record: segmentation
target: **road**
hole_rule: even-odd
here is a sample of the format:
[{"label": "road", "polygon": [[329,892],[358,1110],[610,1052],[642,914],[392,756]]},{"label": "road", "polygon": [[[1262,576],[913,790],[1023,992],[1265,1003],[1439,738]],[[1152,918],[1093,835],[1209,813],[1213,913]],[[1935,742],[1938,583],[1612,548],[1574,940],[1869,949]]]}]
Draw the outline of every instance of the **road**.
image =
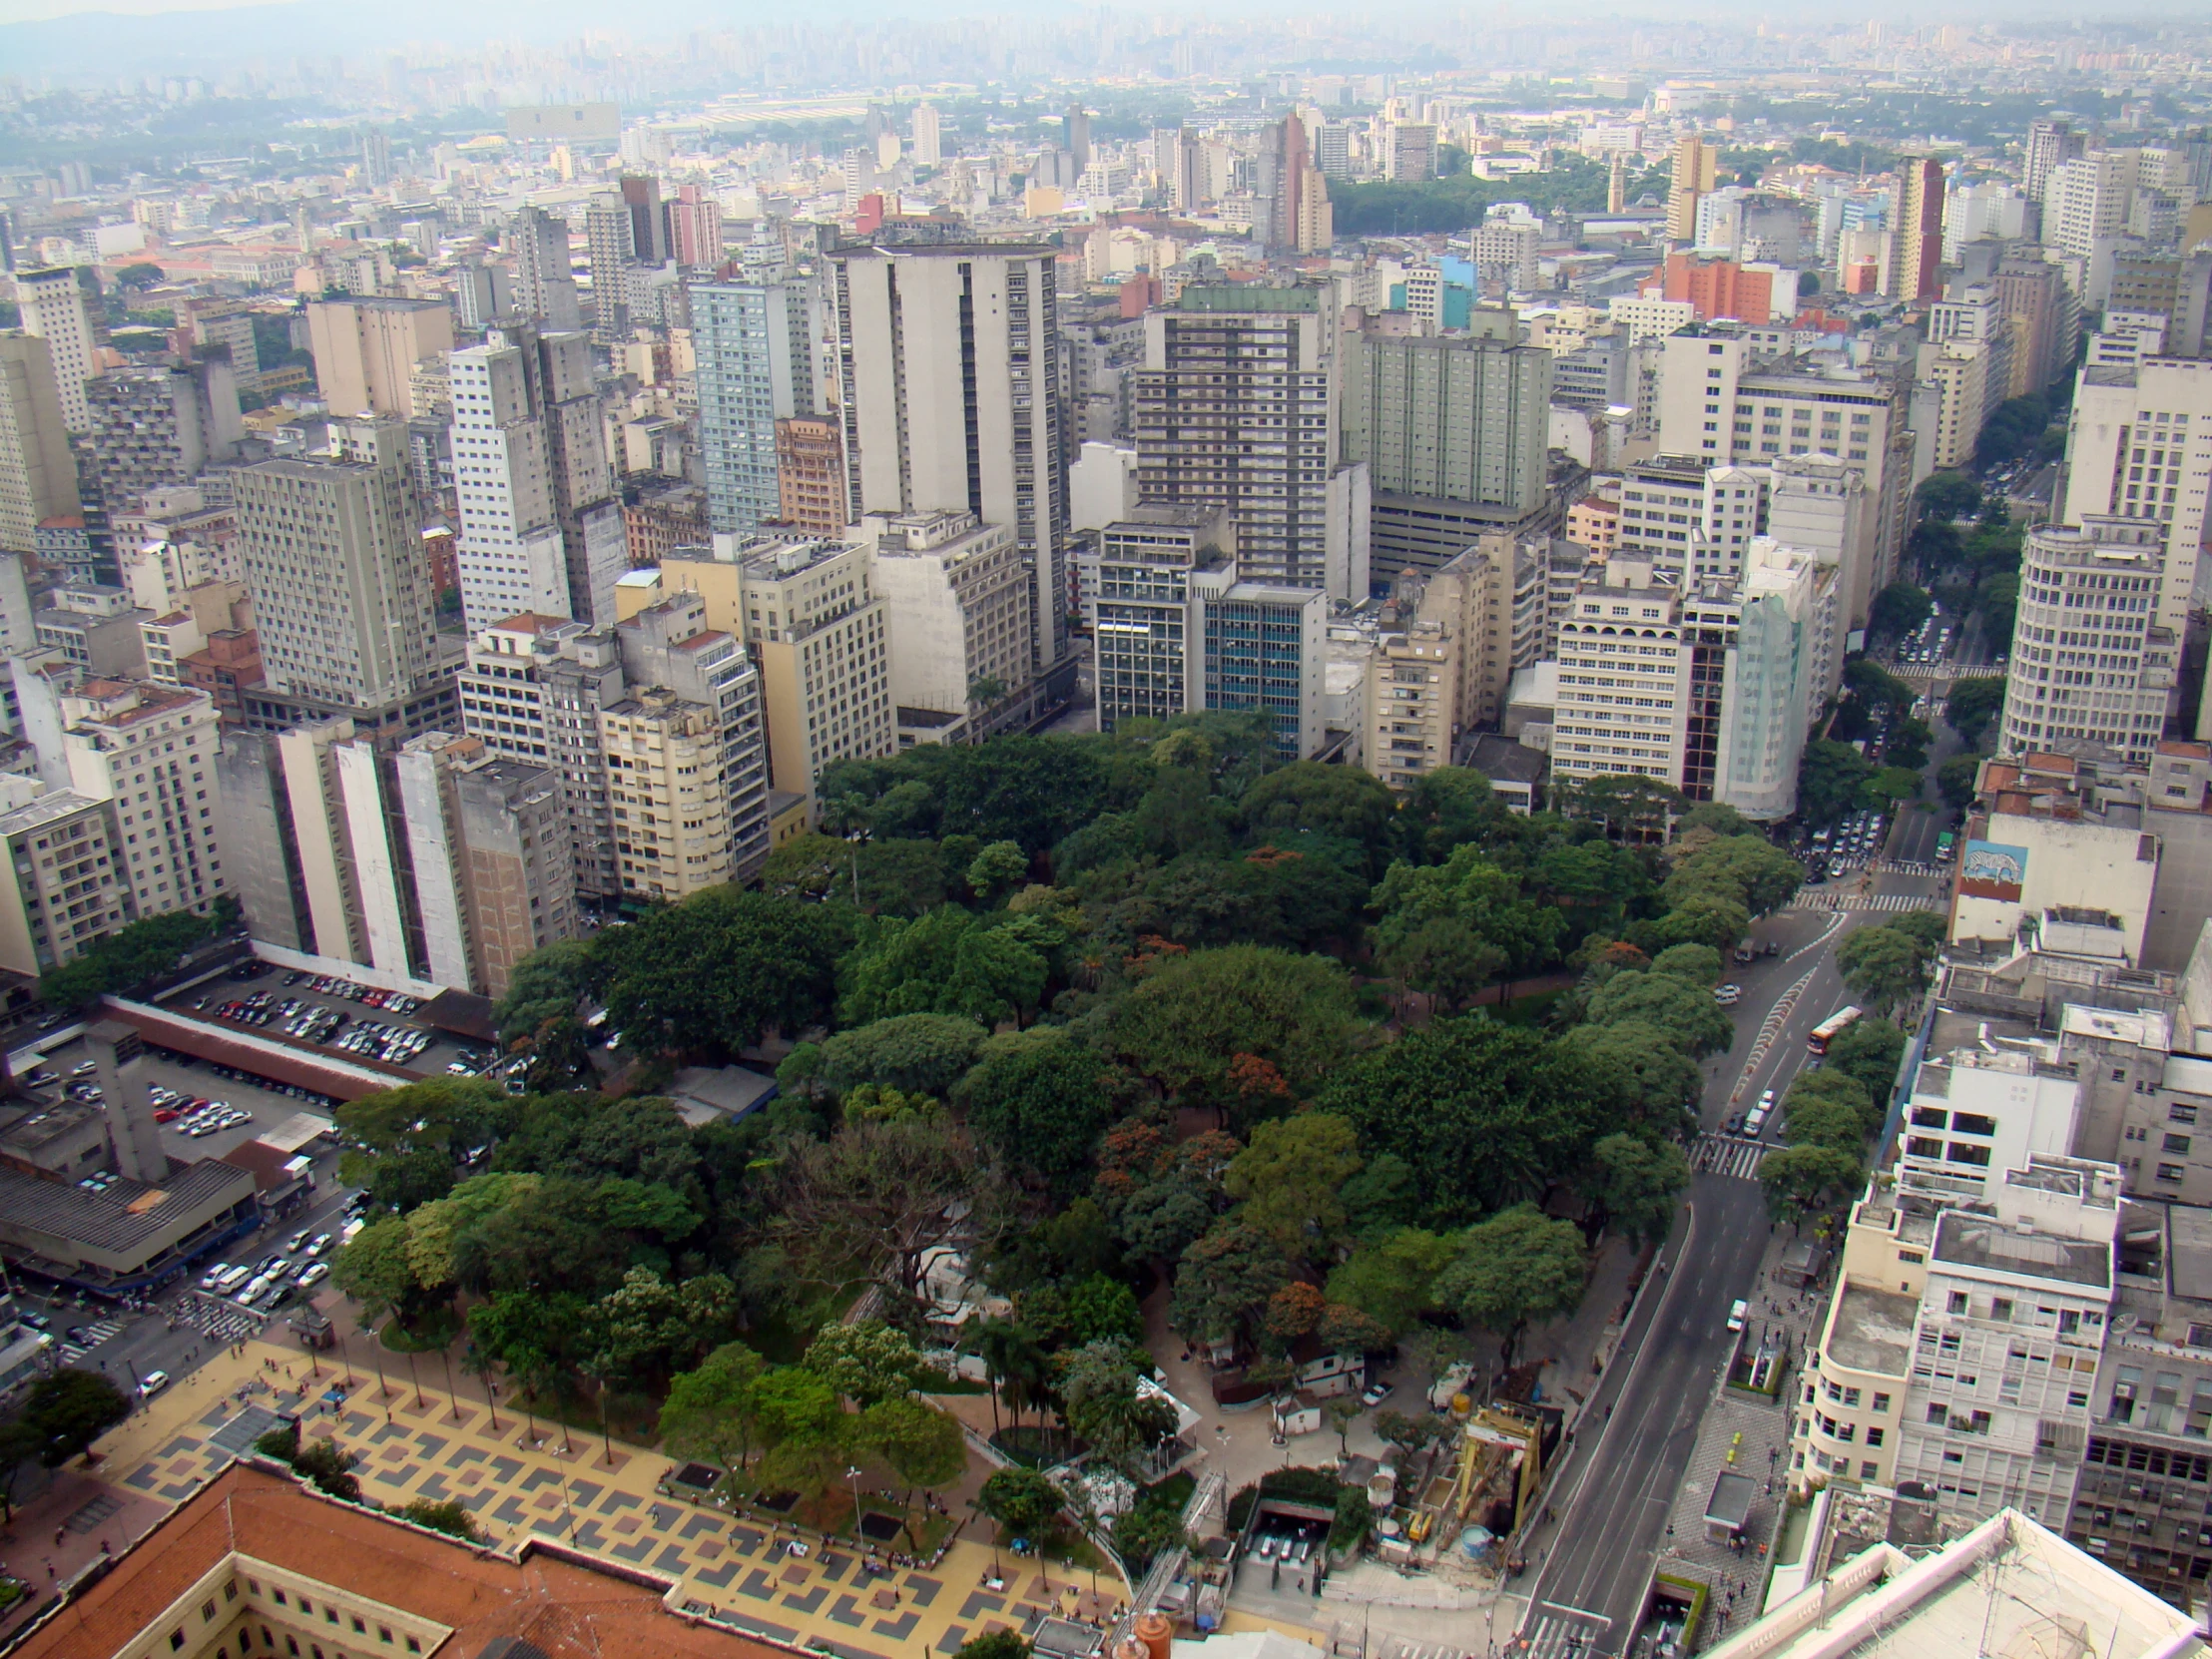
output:
[{"label": "road", "polygon": [[[1640,1307],[1622,1346],[1631,1363],[1612,1367],[1592,1399],[1590,1420],[1602,1422],[1595,1444],[1566,1468],[1558,1533],[1536,1571],[1522,1633],[1531,1639],[1533,1659],[1621,1655],[1635,1632],[1671,1507],[1696,1443],[1698,1425],[1732,1347],[1725,1323],[1731,1303],[1751,1296],[1771,1230],[1757,1176],[1704,1169],[1693,1175],[1686,1220],[1678,1224],[1664,1254],[1672,1270]],[[1781,1092],[1808,1062],[1807,1033],[1848,999],[1834,960],[1834,945],[1853,927],[1881,923],[1884,911],[1792,912],[1756,924],[1754,937],[1781,942],[1784,954],[1735,972],[1746,993],[1737,1013],[1738,1040],[1724,1060],[1710,1064],[1701,1117],[1707,1135],[1768,1088]],[[1927,893],[1936,883],[1928,877],[1880,874],[1869,878],[1874,892]],[[1854,890],[1854,879],[1810,890],[1809,897]],[[1723,1169],[1751,1163],[1741,1154],[1721,1159]]]}]

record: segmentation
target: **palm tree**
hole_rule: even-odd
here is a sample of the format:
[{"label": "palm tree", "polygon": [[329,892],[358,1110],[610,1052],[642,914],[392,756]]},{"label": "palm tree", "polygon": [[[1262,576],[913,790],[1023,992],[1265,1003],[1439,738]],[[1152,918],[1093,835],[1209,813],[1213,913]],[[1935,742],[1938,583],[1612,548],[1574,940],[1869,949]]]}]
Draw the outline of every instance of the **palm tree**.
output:
[{"label": "palm tree", "polygon": [[463,1373],[475,1376],[483,1384],[486,1391],[490,1430],[495,1434],[499,1432],[496,1410],[494,1375],[497,1362],[473,1340],[465,1345],[462,1360]]},{"label": "palm tree", "polygon": [[1047,1360],[1034,1332],[1009,1320],[990,1320],[979,1328],[974,1341],[974,1351],[983,1361],[993,1391],[995,1433],[997,1422],[997,1402],[1003,1391],[1013,1426],[1018,1427],[1022,1405],[1038,1402],[1041,1418],[1041,1394],[1038,1387],[1047,1372]]},{"label": "palm tree", "polygon": [[856,793],[847,793],[823,802],[819,820],[825,832],[839,836],[853,843],[851,862],[854,906],[860,905],[859,847],[868,837],[872,823],[872,803]]}]

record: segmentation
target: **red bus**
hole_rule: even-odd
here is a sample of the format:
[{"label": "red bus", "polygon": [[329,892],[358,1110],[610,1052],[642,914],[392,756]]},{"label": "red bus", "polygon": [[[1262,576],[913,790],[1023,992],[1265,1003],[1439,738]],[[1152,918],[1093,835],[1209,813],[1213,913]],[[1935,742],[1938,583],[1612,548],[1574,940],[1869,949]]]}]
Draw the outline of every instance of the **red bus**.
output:
[{"label": "red bus", "polygon": [[1863,1011],[1855,1006],[1848,1006],[1833,1014],[1813,1029],[1808,1038],[1809,1050],[1816,1055],[1824,1055],[1833,1039],[1862,1017]]}]

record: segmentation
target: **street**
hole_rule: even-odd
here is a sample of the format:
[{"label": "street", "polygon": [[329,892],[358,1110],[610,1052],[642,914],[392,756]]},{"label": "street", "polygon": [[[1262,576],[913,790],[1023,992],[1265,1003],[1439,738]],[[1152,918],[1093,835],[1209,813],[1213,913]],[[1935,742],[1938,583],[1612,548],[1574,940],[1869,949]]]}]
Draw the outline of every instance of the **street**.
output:
[{"label": "street", "polygon": [[[1582,1419],[1603,1425],[1566,1467],[1560,1496],[1552,1501],[1560,1521],[1535,1574],[1522,1630],[1535,1656],[1621,1655],[1635,1631],[1655,1564],[1666,1543],[1667,1516],[1691,1458],[1701,1420],[1733,1343],[1725,1324],[1732,1302],[1751,1297],[1772,1230],[1756,1171],[1761,1152],[1733,1139],[1720,1144],[1745,1148],[1693,1174],[1686,1210],[1661,1258],[1670,1266],[1657,1296],[1647,1295],[1622,1345],[1627,1358],[1606,1373]],[[1881,924],[1888,911],[1787,911],[1754,924],[1755,939],[1776,938],[1783,954],[1735,972],[1746,994],[1735,1010],[1738,1038],[1726,1057],[1709,1063],[1701,1119],[1706,1136],[1769,1088],[1781,1093],[1808,1062],[1807,1033],[1850,999],[1835,963],[1835,944],[1854,927]],[[1874,874],[1867,879],[1874,894],[1933,895],[1938,881],[1926,875]],[[1805,891],[1808,904],[1858,888],[1857,879]],[[1892,832],[1891,857],[1907,823],[1935,816],[1908,812]],[[1778,1136],[1770,1123],[1764,1140],[1771,1148]]]}]

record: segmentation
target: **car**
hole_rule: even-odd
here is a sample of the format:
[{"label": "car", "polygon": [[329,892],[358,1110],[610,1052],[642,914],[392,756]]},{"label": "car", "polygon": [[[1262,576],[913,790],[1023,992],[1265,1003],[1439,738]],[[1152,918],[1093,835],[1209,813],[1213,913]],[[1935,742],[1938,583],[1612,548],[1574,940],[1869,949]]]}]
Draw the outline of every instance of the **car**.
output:
[{"label": "car", "polygon": [[282,1248],[287,1255],[296,1255],[312,1236],[310,1231],[303,1229],[288,1238]]},{"label": "car", "polygon": [[244,1289],[237,1293],[234,1300],[243,1307],[252,1307],[268,1290],[273,1282],[269,1278],[258,1276],[249,1282]]},{"label": "car", "polygon": [[139,1392],[142,1398],[150,1397],[170,1385],[171,1378],[165,1371],[155,1370],[146,1374],[140,1382]]},{"label": "car", "polygon": [[81,1079],[93,1075],[97,1069],[96,1063],[88,1060],[73,1067],[68,1074],[72,1080]]},{"label": "car", "polygon": [[1771,1112],[1777,1099],[1777,1092],[1771,1088],[1762,1092],[1759,1102],[1759,1107],[1762,1111]]},{"label": "car", "polygon": [[333,1235],[321,1232],[308,1241],[304,1247],[304,1254],[311,1258],[320,1256],[331,1245]]},{"label": "car", "polygon": [[213,1266],[199,1282],[199,1290],[213,1292],[230,1270],[230,1263],[220,1262]]},{"label": "car", "polygon": [[296,1274],[294,1282],[300,1289],[310,1289],[330,1274],[330,1264],[318,1261],[310,1263]]},{"label": "car", "polygon": [[228,1269],[217,1282],[215,1288],[219,1294],[229,1295],[252,1276],[254,1270],[248,1265],[237,1265]]},{"label": "car", "polygon": [[1259,1560],[1266,1561],[1273,1559],[1279,1539],[1273,1533],[1265,1533],[1260,1537],[1258,1552]]},{"label": "car", "polygon": [[1732,1305],[1727,1322],[1727,1330],[1732,1333],[1740,1333],[1744,1330],[1748,1313],[1748,1304],[1744,1299],[1738,1299]]},{"label": "car", "polygon": [[1733,1135],[1741,1133],[1747,1117],[1744,1112],[1739,1111],[1731,1114],[1726,1120],[1723,1126],[1723,1133]]},{"label": "car", "polygon": [[1379,1380],[1368,1386],[1361,1395],[1362,1404],[1371,1408],[1377,1406],[1389,1397],[1394,1390],[1393,1383]]},{"label": "car", "polygon": [[1828,874],[1831,879],[1840,879],[1846,874],[1849,866],[1845,860],[1841,858],[1831,860],[1828,869]]},{"label": "car", "polygon": [[163,1124],[175,1121],[181,1116],[176,1109],[169,1107],[157,1107],[152,1114],[157,1124]]},{"label": "car", "polygon": [[19,1317],[22,1323],[32,1329],[43,1333],[51,1330],[51,1320],[47,1315],[33,1310],[19,1310]]},{"label": "car", "polygon": [[71,1327],[65,1333],[65,1338],[70,1344],[83,1348],[93,1346],[89,1340],[89,1333],[86,1327]]},{"label": "car", "polygon": [[1722,1006],[1732,1006],[1740,1000],[1742,994],[1741,987],[1735,984],[1725,984],[1715,988],[1714,994],[1717,1002]]},{"label": "car", "polygon": [[47,1086],[57,1083],[62,1079],[55,1073],[41,1068],[30,1072],[22,1079],[25,1083],[35,1086]]}]

